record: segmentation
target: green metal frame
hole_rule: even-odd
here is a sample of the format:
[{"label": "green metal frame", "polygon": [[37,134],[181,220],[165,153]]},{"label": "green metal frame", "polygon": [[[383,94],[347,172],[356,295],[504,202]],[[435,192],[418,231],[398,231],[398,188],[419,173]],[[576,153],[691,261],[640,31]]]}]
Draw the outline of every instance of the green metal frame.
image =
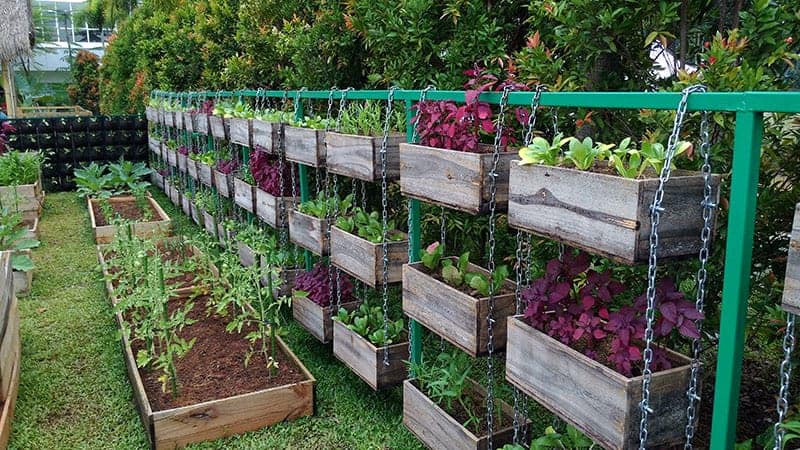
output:
[{"label": "green metal frame", "polygon": [[[734,112],[736,116],[730,201],[723,284],[719,349],[718,353],[711,444],[712,450],[726,450],[734,447],[739,401],[746,312],[750,289],[753,241],[764,112],[800,113],[800,92],[747,92],[725,93],[712,92],[692,94],[688,102],[688,110],[698,110]],[[633,92],[626,93],[594,92],[546,92],[541,95],[540,106],[616,109],[651,109],[672,110],[677,108],[681,94]],[[409,231],[411,263],[419,260],[420,246],[420,206],[418,200],[410,200],[411,227]],[[304,99],[328,99],[329,91],[302,91],[261,91],[261,95],[280,98],[287,95]],[[256,90],[181,93],[177,96],[210,97],[256,96]],[[348,91],[347,99],[362,100],[385,100],[388,94],[386,90]],[[428,100],[450,100],[461,102],[465,100],[465,91],[443,91],[431,90],[426,94]],[[396,100],[406,102],[407,117],[411,118],[411,108],[420,96],[421,90],[397,90],[394,95]],[[421,353],[421,326],[411,321],[412,359],[418,360]],[[533,92],[512,92],[507,101],[512,105],[530,105]],[[300,165],[301,199],[308,199],[307,167]],[[480,99],[497,105],[500,100],[501,93],[483,93]],[[156,97],[176,94],[155,90],[151,95]],[[412,138],[412,131],[409,125],[408,140]],[[302,117],[302,104],[296,113]]]}]

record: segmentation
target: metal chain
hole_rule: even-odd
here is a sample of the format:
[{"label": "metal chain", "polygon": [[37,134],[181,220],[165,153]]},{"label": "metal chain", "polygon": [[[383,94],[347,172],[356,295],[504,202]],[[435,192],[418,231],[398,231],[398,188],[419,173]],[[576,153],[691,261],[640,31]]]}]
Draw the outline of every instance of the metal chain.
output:
[{"label": "metal chain", "polygon": [[367,201],[366,182],[362,179],[360,183],[361,195],[361,206],[362,210],[366,211],[367,207]]},{"label": "metal chain", "polygon": [[[433,85],[429,85],[420,92],[419,102],[418,100],[417,104],[418,106],[425,102],[427,97],[428,92],[432,90],[437,90]],[[418,128],[419,120],[416,120],[413,125],[411,143],[416,143],[418,138]],[[419,116],[419,110],[416,115]]]},{"label": "metal chain", "polygon": [[285,152],[283,142],[283,132],[278,132],[278,144],[277,148],[279,160],[279,183],[280,189],[279,210],[279,233],[280,247],[283,251],[287,251],[288,241],[288,230],[286,206],[286,190],[284,174],[286,161],[285,156]]},{"label": "metal chain", "polygon": [[[446,249],[446,208],[442,205],[440,216],[440,245],[444,249]],[[440,353],[445,353],[445,341],[444,337],[440,337]]]},{"label": "metal chain", "polygon": [[528,146],[531,142],[534,136],[537,114],[540,102],[541,93],[547,90],[546,86],[539,84],[535,86],[534,94],[531,100],[530,112],[527,123],[524,137],[523,146]]},{"label": "metal chain", "polygon": [[332,116],[333,102],[333,98],[334,90],[338,90],[337,86],[333,86],[329,91],[326,117],[325,128],[326,132],[329,128],[328,124],[330,121]]},{"label": "metal chain", "polygon": [[787,311],[787,322],[783,342],[784,358],[780,366],[780,379],[781,385],[777,403],[778,421],[773,425],[774,439],[774,450],[782,450],[785,431],[781,426],[786,416],[789,406],[788,395],[789,397],[789,387],[792,367],[791,362],[791,356],[793,352],[795,344],[795,338],[794,334],[795,324],[795,315]]},{"label": "metal chain", "polygon": [[658,230],[661,214],[665,210],[662,206],[665,186],[670,177],[673,159],[683,123],[686,115],[688,98],[692,93],[705,91],[705,87],[701,85],[694,85],[683,90],[681,99],[677,109],[672,131],[668,141],[665,158],[664,165],[659,176],[659,181],[650,210],[651,229],[649,239],[648,280],[648,287],[646,292],[647,304],[646,314],[647,326],[645,332],[645,349],[643,353],[644,363],[642,385],[642,399],[639,406],[641,417],[640,421],[639,450],[645,450],[648,433],[648,417],[653,411],[650,407],[650,387],[652,376],[651,364],[653,359],[653,352],[652,345],[654,337],[654,329],[656,302],[657,251],[659,246],[659,239]]},{"label": "metal chain", "polygon": [[344,90],[341,93],[339,108],[337,115],[335,126],[335,131],[338,132],[341,130],[341,122],[343,115],[343,113],[346,107],[347,101],[347,93],[354,89],[351,87],[349,87]]},{"label": "metal chain", "polygon": [[[712,195],[710,143],[708,117],[708,112],[704,111],[701,114],[700,132],[701,138],[700,154],[703,159],[702,172],[704,180],[704,197],[702,203],[703,210],[702,215],[704,224],[701,233],[701,247],[698,257],[700,264],[697,274],[697,287],[695,307],[700,313],[704,313],[704,305],[706,292],[707,270],[712,229],[712,223],[713,211],[717,205],[713,203]],[[685,429],[685,438],[684,450],[690,450],[694,447],[692,443],[695,432],[695,422],[698,404],[700,400],[700,395],[698,391],[698,380],[700,369],[700,355],[701,343],[700,338],[694,338],[692,342],[692,355],[690,379],[687,391],[688,403],[686,414],[687,422]],[[702,333],[703,320],[699,319],[694,322],[699,334]]]},{"label": "metal chain", "polygon": [[[326,239],[330,246],[330,236],[332,224],[338,215],[338,201],[337,197],[338,191],[337,175],[333,176],[332,192],[329,192],[330,180],[330,174],[326,169],[325,183],[326,197],[330,203],[331,199],[334,205],[333,210],[327,207],[325,213],[326,226],[325,233]],[[337,312],[340,305],[341,297],[336,288],[334,274],[335,268],[329,259],[328,275],[329,297],[329,305],[333,304],[334,296],[336,295]]]},{"label": "metal chain", "polygon": [[399,88],[393,86],[389,90],[385,112],[385,118],[383,130],[383,137],[380,150],[381,178],[382,229],[382,282],[383,324],[385,344],[383,350],[383,362],[384,366],[390,366],[389,355],[388,337],[389,333],[388,300],[388,272],[389,268],[388,245],[388,195],[387,172],[387,150],[391,119],[393,108],[395,91]]}]

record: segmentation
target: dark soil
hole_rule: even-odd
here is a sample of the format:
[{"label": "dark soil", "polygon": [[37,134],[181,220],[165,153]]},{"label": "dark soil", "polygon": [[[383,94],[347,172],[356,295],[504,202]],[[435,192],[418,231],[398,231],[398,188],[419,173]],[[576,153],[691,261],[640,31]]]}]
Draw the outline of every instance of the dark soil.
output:
[{"label": "dark soil", "polygon": [[[244,338],[249,330],[245,330],[240,334],[228,333],[225,329],[227,323],[226,319],[216,315],[207,317],[203,306],[206,298],[197,298],[189,317],[198,321],[185,328],[179,335],[186,340],[196,339],[193,347],[185,356],[177,361],[176,366],[179,383],[179,397],[173,398],[171,393],[162,391],[162,384],[159,378],[163,373],[143,368],[139,369],[147,396],[154,411],[180,407],[300,382],[306,379],[300,369],[280,350],[275,354],[279,365],[272,378],[260,353],[253,354],[247,367],[243,364],[251,344]],[[143,342],[136,341],[131,345],[134,356],[143,346]],[[176,300],[170,304],[170,312],[183,305],[185,300]],[[257,348],[260,348],[260,342],[256,342]]]},{"label": "dark soil", "polygon": [[[471,405],[472,413],[479,418],[477,422],[473,421],[466,428],[479,438],[488,434],[488,430],[486,422],[485,396],[481,395],[477,395],[470,389],[466,388],[464,395],[466,399],[465,404]],[[436,404],[460,424],[466,423],[470,418],[469,413],[463,408],[459,402],[453,400],[452,411],[448,411],[444,404]],[[513,417],[503,412],[496,411],[493,426],[495,433],[513,424]],[[414,385],[427,396],[429,394],[423,389],[421,389],[418,382],[414,381]],[[494,405],[499,406],[499,402]]]},{"label": "dark soil", "polygon": [[[457,287],[449,284],[445,282],[441,275],[441,267],[434,271],[430,271],[425,265],[420,264],[417,268],[424,273],[442,283],[443,283],[477,299],[485,298],[478,291],[471,288],[464,283]],[[495,297],[510,294],[514,294],[514,291],[503,284],[500,291],[495,293]],[[455,266],[457,260],[453,262]]]},{"label": "dark soil", "polygon": [[[109,203],[117,216],[127,220],[140,222],[143,221],[145,215],[135,200],[127,201],[114,201]],[[109,225],[111,220],[105,217],[103,214],[99,201],[93,201],[92,206],[97,226],[104,226]],[[161,220],[158,213],[149,202],[147,206],[150,211],[151,221],[157,221]]]}]

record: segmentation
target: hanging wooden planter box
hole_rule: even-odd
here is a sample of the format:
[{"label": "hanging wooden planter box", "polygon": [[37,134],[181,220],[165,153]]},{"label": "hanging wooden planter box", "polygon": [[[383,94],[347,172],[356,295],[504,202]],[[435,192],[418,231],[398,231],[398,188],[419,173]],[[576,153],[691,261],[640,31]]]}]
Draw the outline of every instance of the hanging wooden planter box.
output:
[{"label": "hanging wooden planter box", "polygon": [[158,110],[152,107],[146,107],[145,110],[145,115],[147,120],[151,122],[157,122],[158,120]]},{"label": "hanging wooden planter box", "polygon": [[[382,136],[377,137],[344,134],[328,131],[325,140],[327,148],[326,153],[326,167],[332,173],[343,175],[352,178],[373,182],[381,179],[381,161],[380,152],[382,144]],[[400,178],[399,144],[406,141],[405,134],[392,133],[387,140],[386,166],[388,180],[396,180]]]},{"label": "hanging wooden planter box", "polygon": [[[506,378],[525,393],[608,449],[638,449],[640,416],[639,405],[642,398],[642,376],[628,378],[552,338],[523,322],[520,316],[508,317],[508,340],[506,352]],[[647,448],[669,448],[684,441],[685,414],[688,403],[686,393],[691,371],[690,359],[669,350],[669,357],[677,367],[652,373],[650,405],[654,413],[649,415]]]},{"label": "hanging wooden planter box", "polygon": [[161,156],[161,143],[159,139],[153,137],[149,137],[148,140],[148,147],[150,151],[156,155]]},{"label": "hanging wooden planter box", "polygon": [[180,172],[186,173],[187,171],[187,166],[189,159],[187,154],[179,153],[177,153],[177,167]]},{"label": "hanging wooden planter box", "polygon": [[289,223],[289,233],[291,241],[296,244],[320,256],[328,256],[330,248],[328,237],[326,236],[327,224],[327,220],[314,217],[300,212],[295,209],[290,209],[288,217]]},{"label": "hanging wooden planter box", "polygon": [[[487,320],[489,304],[489,297],[476,298],[453,287],[427,274],[422,263],[404,264],[402,281],[403,291],[402,305],[404,313],[435,333],[474,357],[487,354],[488,336]],[[505,319],[515,313],[515,295],[516,283],[506,280],[503,288],[509,293],[496,295],[494,299],[494,311],[493,344],[496,351],[502,350],[506,345],[506,328]],[[486,269],[470,263],[468,272],[477,272],[489,276]],[[454,265],[458,263],[458,258],[450,257]]]},{"label": "hanging wooden planter box", "polygon": [[164,114],[164,125],[168,127],[173,128],[175,127],[174,112],[170,111],[165,111]]},{"label": "hanging wooden planter box", "polygon": [[242,266],[247,267],[253,266],[255,264],[260,261],[259,256],[251,247],[245,243],[241,241],[237,241],[237,249],[239,257],[240,263]]},{"label": "hanging wooden planter box", "polygon": [[230,174],[225,174],[215,169],[213,171],[214,183],[220,195],[227,198],[230,198],[233,191],[233,176]]},{"label": "hanging wooden planter box", "polygon": [[253,119],[235,118],[229,119],[230,125],[230,139],[231,143],[241,145],[247,147],[252,147]]},{"label": "hanging wooden planter box", "polygon": [[[332,317],[338,313],[334,305],[322,307],[306,297],[302,296],[293,295],[292,300],[292,313],[294,320],[298,323],[320,342],[324,344],[331,342],[333,335],[333,322]],[[352,302],[342,303],[342,307],[350,311],[357,309],[361,304],[360,300]]]},{"label": "hanging wooden planter box", "polygon": [[209,114],[197,113],[195,116],[195,122],[194,120],[195,129],[194,131],[205,135],[209,135],[210,133]]},{"label": "hanging wooden planter box", "polygon": [[267,122],[253,118],[252,123],[252,140],[253,148],[260,146],[268,153],[273,154],[278,152],[278,146],[279,136],[283,129],[284,124],[280,123]]},{"label": "hanging wooden planter box", "polygon": [[[511,226],[560,241],[572,246],[628,264],[645,262],[649,259],[650,207],[659,182],[658,178],[632,179],[611,175],[567,168],[537,165],[518,166],[515,162],[511,168],[509,213],[508,219]],[[704,180],[700,173],[675,170],[665,187],[659,229],[659,245],[658,256],[662,258],[697,255],[701,247],[700,233],[703,227],[702,208]],[[720,176],[712,175],[713,192],[712,201],[718,203]]]},{"label": "hanging wooden planter box", "polygon": [[181,206],[183,211],[185,215],[191,218],[191,212],[192,206],[191,208],[192,203],[189,197],[182,195],[181,198]]},{"label": "hanging wooden planter box", "polygon": [[167,161],[170,166],[175,167],[177,166],[177,154],[176,150],[168,148],[166,148],[165,151],[167,158],[166,156]]},{"label": "hanging wooden planter box", "polygon": [[204,227],[204,223],[202,221],[202,216],[200,211],[194,203],[192,202],[190,205],[190,216],[197,226]]},{"label": "hanging wooden planter box", "polygon": [[203,224],[206,231],[213,236],[216,236],[217,222],[214,216],[205,210],[201,210],[203,220]]},{"label": "hanging wooden planter box", "polygon": [[[404,380],[403,385],[403,424],[430,449],[479,450],[488,450],[488,435],[477,436],[424,394],[417,386],[415,380]],[[514,414],[513,408],[501,400],[497,399],[502,412],[502,420],[495,419],[495,428],[492,438],[494,448],[498,449],[505,445],[513,442],[514,436],[513,418]],[[485,402],[486,390],[473,380],[468,378],[465,389],[474,400],[474,404],[482,406]],[[519,426],[520,433],[529,426],[530,421]],[[482,418],[485,418],[485,406],[483,412]]]},{"label": "hanging wooden planter box", "polygon": [[179,111],[175,111],[177,112],[174,112],[174,127],[178,130],[183,130],[184,128],[184,119],[183,112]]},{"label": "hanging wooden planter box", "polygon": [[198,179],[198,176],[197,161],[193,159],[189,158],[187,158],[187,174],[192,178],[196,180]]},{"label": "hanging wooden planter box", "polygon": [[157,117],[157,122],[162,125],[166,124],[165,123],[165,112],[163,109],[159,109],[156,111]]},{"label": "hanging wooden planter box", "polygon": [[285,214],[288,216],[289,211],[299,202],[299,199],[294,197],[277,197],[257,187],[255,189],[255,204],[257,216],[264,222],[274,228],[280,227],[280,214],[281,202],[284,206]]},{"label": "hanging wooden planter box", "polygon": [[[473,214],[488,213],[490,198],[490,179],[493,157],[491,152],[482,154],[442,149],[414,144],[400,143],[400,180],[401,192],[407,196]],[[508,202],[509,167],[511,160],[516,157],[516,152],[502,152],[497,167],[496,201],[497,209],[502,211],[507,208]]]},{"label": "hanging wooden planter box", "polygon": [[157,187],[163,189],[164,187],[164,179],[163,175],[162,175],[156,171],[151,172],[151,183]]},{"label": "hanging wooden planter box", "polygon": [[[383,253],[382,244],[373,243],[356,235],[342,230],[336,226],[332,226],[330,234],[331,262],[342,270],[372,287],[383,284]],[[388,242],[388,283],[399,283],[402,279],[402,268],[404,263],[408,261],[408,236],[403,233],[407,237],[403,241]]]},{"label": "hanging wooden planter box", "polygon": [[789,247],[786,273],[782,303],[783,310],[796,314],[800,314],[800,202],[796,207]]},{"label": "hanging wooden planter box", "polygon": [[374,390],[378,390],[400,384],[407,377],[407,369],[405,361],[409,360],[408,342],[393,344],[388,346],[389,358],[389,365],[384,365],[384,349],[375,347],[372,343],[337,320],[333,320],[333,352],[336,357],[345,364]]},{"label": "hanging wooden planter box", "polygon": [[213,137],[220,140],[228,140],[229,132],[229,121],[220,116],[212,115],[208,115],[209,123],[209,128]]},{"label": "hanging wooden planter box", "polygon": [[[280,277],[282,282],[279,288],[274,289],[273,294],[277,297],[286,296],[291,298],[296,276],[304,271],[301,269],[293,269],[281,268]],[[267,257],[261,254],[260,259],[261,268],[268,266]],[[266,287],[269,281],[262,277],[262,285]]]},{"label": "hanging wooden planter box", "polygon": [[[144,238],[150,238],[154,236],[169,236],[171,233],[171,222],[169,217],[153,197],[148,196],[147,201],[156,215],[149,221],[136,221],[132,223],[133,232],[137,237]],[[95,205],[97,205],[99,212],[99,200],[91,198],[87,199],[90,219],[94,237],[97,244],[105,244],[113,241],[118,230],[117,225],[98,225],[98,219],[95,214]],[[113,204],[129,204],[136,205],[136,198],[131,196],[111,197],[107,201]]]},{"label": "hanging wooden planter box", "polygon": [[174,185],[170,185],[169,194],[170,199],[175,206],[178,207],[181,205],[181,196],[182,198],[180,191]]},{"label": "hanging wooden planter box", "polygon": [[306,128],[294,127],[288,125],[284,127],[284,139],[286,159],[298,163],[317,168],[325,166],[326,155],[325,138],[325,131]]},{"label": "hanging wooden planter box", "polygon": [[210,187],[213,186],[213,179],[211,166],[202,162],[197,161],[197,168],[198,178],[200,182]]},{"label": "hanging wooden planter box", "polygon": [[252,185],[244,181],[237,177],[234,177],[233,181],[234,189],[234,198],[235,204],[252,213],[255,211],[255,186]]},{"label": "hanging wooden planter box", "polygon": [[194,125],[194,114],[190,112],[182,112],[184,129],[190,133],[194,132],[196,127]]}]

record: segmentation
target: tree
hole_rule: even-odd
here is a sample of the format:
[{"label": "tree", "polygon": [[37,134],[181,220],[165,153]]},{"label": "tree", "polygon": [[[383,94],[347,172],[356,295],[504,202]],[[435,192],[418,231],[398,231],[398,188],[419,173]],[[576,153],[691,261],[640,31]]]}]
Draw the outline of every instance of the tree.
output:
[{"label": "tree", "polygon": [[82,50],[77,53],[72,69],[73,84],[67,87],[68,93],[73,104],[80,106],[91,111],[96,114],[99,112],[99,59],[97,55],[86,50]]}]

